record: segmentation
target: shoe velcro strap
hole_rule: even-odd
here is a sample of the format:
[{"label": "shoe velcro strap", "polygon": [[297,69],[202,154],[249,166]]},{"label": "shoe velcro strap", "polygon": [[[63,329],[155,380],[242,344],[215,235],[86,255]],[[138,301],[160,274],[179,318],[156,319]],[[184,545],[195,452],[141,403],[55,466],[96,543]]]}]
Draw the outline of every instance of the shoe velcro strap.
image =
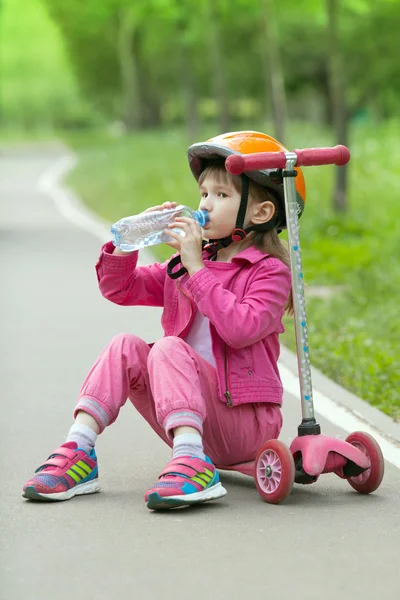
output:
[{"label": "shoe velcro strap", "polygon": [[56,456],[50,459],[49,459],[44,463],[38,467],[35,472],[38,472],[42,470],[47,467],[53,467],[64,468],[68,465],[70,461],[66,458],[61,456]]},{"label": "shoe velcro strap", "polygon": [[174,475],[178,477],[180,476],[186,478],[191,478],[197,475],[198,471],[187,465],[181,464],[173,464],[169,463],[161,473],[159,479],[167,475]]},{"label": "shoe velcro strap", "polygon": [[200,467],[202,467],[204,462],[199,459],[193,459],[189,457],[178,457],[173,459],[167,464],[172,465],[185,466],[189,467],[195,472],[199,472],[201,471],[197,468],[200,462]]},{"label": "shoe velcro strap", "polygon": [[49,459],[57,455],[63,456],[68,458],[71,460],[75,459],[76,455],[77,457],[77,453],[75,450],[68,448],[64,446],[61,446],[52,452],[50,457],[49,458]]}]

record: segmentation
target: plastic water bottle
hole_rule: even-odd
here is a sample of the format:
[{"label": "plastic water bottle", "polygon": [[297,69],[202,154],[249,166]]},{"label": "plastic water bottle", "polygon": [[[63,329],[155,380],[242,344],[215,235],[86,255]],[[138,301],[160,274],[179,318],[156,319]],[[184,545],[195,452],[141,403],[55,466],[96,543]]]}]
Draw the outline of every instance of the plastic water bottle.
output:
[{"label": "plastic water bottle", "polygon": [[[174,208],[145,212],[121,219],[112,226],[111,231],[113,235],[112,243],[123,251],[128,252],[170,241],[173,239],[163,231],[169,224],[173,223],[176,217],[188,217],[192,218],[198,222],[203,227],[209,220],[209,215],[207,211],[201,210],[195,210],[181,204]],[[170,231],[175,231],[181,235],[185,235],[181,229],[174,228]]]}]

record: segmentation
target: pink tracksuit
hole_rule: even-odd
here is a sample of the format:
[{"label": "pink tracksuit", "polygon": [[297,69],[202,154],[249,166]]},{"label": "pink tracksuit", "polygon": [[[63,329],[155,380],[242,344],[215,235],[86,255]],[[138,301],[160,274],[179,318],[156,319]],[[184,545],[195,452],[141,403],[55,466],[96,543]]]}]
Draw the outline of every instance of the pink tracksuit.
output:
[{"label": "pink tracksuit", "polygon": [[[102,430],[114,421],[128,397],[160,437],[172,446],[172,428],[185,425],[194,427],[202,433],[205,452],[217,464],[226,466],[254,459],[258,447],[268,439],[278,437],[282,424],[281,407],[283,391],[277,365],[279,354],[278,335],[284,331],[282,319],[291,284],[290,270],[279,260],[251,247],[236,255],[230,263],[209,261],[207,252],[203,254],[205,267],[190,277],[186,274],[178,280],[171,280],[166,273],[167,263],[137,267],[138,252],[124,256],[112,255],[114,247],[110,241],[103,246],[96,268],[101,292],[106,298],[120,305],[164,306],[162,321],[165,336],[151,346],[133,334],[121,334],[114,337],[101,353],[83,384],[75,413],[82,410],[92,415]],[[215,368],[184,341],[191,328],[197,309],[209,320]]]}]

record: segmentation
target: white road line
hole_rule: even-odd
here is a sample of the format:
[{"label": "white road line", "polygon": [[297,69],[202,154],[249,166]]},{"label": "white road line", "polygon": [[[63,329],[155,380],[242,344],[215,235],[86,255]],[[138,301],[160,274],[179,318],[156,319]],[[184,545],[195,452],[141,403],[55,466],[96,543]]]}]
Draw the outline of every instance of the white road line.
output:
[{"label": "white road line", "polygon": [[[95,236],[103,243],[108,242],[111,238],[110,229],[102,219],[95,213],[85,206],[73,192],[62,187],[61,182],[62,178],[77,164],[77,159],[74,154],[70,153],[57,160],[41,174],[37,182],[37,189],[41,192],[49,196],[55,203],[62,216],[80,228]],[[147,264],[154,261],[153,255],[146,250],[142,250],[139,259],[138,264]]]},{"label": "white road line", "polygon": [[[61,178],[78,163],[74,154],[67,154],[46,169],[39,178],[37,185],[38,189],[53,199],[61,214],[72,223],[94,235],[103,243],[110,239],[110,233],[103,220],[81,203],[79,199],[60,185]],[[334,425],[348,432],[363,431],[370,433],[380,445],[385,459],[400,469],[400,448],[389,440],[381,435],[377,429],[365,420],[358,418],[356,414],[328,397],[314,387],[313,392],[316,412]],[[299,379],[286,366],[279,364],[284,389],[300,400],[299,385]],[[141,251],[141,264],[147,264],[155,259],[149,251]]]},{"label": "white road line", "polygon": [[63,176],[73,168],[77,163],[76,156],[69,154],[59,159],[42,173],[37,183],[37,187],[39,190],[52,198],[63,217],[70,221],[79,227],[89,232],[97,237],[104,243],[110,239],[110,234],[103,222],[82,205],[75,201],[73,195],[68,194],[59,184]]}]

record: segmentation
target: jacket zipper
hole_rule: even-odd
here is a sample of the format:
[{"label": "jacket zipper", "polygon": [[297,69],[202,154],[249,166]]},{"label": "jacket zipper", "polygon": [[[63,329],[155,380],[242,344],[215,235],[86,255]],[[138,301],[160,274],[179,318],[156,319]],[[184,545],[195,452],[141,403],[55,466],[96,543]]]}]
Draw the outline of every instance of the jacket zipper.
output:
[{"label": "jacket zipper", "polygon": [[[229,370],[228,364],[229,356],[229,348],[227,344],[225,346],[225,371],[226,385],[227,389],[223,394],[226,399],[227,408],[228,407],[232,408],[233,407],[232,398],[231,394],[228,388],[229,386],[229,378],[228,374]],[[240,273],[242,269],[241,267],[235,275],[231,283],[230,289],[232,290],[233,289],[233,285],[237,277]]]},{"label": "jacket zipper", "polygon": [[192,319],[193,313],[193,309],[192,302],[189,296],[184,292],[182,288],[178,285],[178,288],[185,297],[186,297],[190,304],[190,314],[189,319],[186,324],[185,326],[178,335],[178,337],[181,337],[182,333],[186,330],[190,323]]},{"label": "jacket zipper", "polygon": [[228,368],[228,357],[229,349],[227,343],[225,346],[225,369],[226,385],[227,389],[224,393],[224,395],[227,401],[227,403],[226,403],[228,407],[232,407],[232,399],[230,391],[228,389],[229,385],[228,374],[229,369]]}]

